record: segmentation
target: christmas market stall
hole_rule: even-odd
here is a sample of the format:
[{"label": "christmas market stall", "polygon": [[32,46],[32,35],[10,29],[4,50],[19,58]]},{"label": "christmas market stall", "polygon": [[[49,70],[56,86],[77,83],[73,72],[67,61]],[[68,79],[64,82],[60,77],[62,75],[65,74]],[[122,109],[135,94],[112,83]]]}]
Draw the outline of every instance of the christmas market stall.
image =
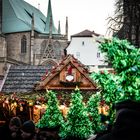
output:
[{"label": "christmas market stall", "polygon": [[[60,109],[64,115],[65,117],[67,110],[66,106],[69,104],[69,101],[71,97],[71,92],[77,87],[82,91],[85,98],[89,97],[89,96],[97,91],[96,85],[93,81],[89,76],[89,74],[88,69],[75,58],[71,55],[67,55],[57,66],[52,68],[53,69],[48,69],[47,66],[12,66],[10,67],[4,82],[1,93],[2,93],[3,99],[2,106],[2,110],[8,110],[8,111],[7,115],[10,111],[10,116],[21,116],[23,119],[23,121],[29,119],[34,120],[36,123],[38,120],[42,115],[46,109],[46,106],[48,98],[47,95],[46,90],[54,90],[57,94],[57,98],[59,99],[60,103]],[[7,108],[8,105],[11,108]],[[14,107],[16,109],[10,109]],[[2,119],[6,119],[4,116]]]}]

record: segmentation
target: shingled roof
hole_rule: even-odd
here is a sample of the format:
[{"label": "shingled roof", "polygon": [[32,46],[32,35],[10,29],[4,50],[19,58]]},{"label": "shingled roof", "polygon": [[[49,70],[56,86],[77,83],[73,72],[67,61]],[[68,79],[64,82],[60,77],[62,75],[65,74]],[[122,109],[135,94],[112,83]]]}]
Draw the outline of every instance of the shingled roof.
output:
[{"label": "shingled roof", "polygon": [[93,35],[98,36],[100,35],[98,34],[93,31],[87,30],[87,29],[79,33],[73,35],[70,37],[92,37]]},{"label": "shingled roof", "polygon": [[46,66],[11,66],[10,68],[7,76],[3,86],[2,88],[2,92],[5,93],[14,93],[12,92],[21,93],[29,93],[33,91],[34,90],[34,86],[36,82],[41,80],[42,75],[46,72],[47,68]]}]

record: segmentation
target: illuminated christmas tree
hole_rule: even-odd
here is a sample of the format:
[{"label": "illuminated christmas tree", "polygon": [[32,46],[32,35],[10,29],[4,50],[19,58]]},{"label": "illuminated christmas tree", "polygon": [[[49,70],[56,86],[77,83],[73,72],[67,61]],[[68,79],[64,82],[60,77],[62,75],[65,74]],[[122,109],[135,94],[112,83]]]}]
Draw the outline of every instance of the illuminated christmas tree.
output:
[{"label": "illuminated christmas tree", "polygon": [[52,91],[48,91],[48,100],[46,112],[44,114],[37,124],[36,126],[39,128],[51,128],[60,127],[61,125],[62,122],[63,124],[63,118],[62,114],[59,109],[58,106],[58,101],[56,97],[56,93]]},{"label": "illuminated christmas tree", "polygon": [[95,133],[99,132],[102,128],[101,127],[101,119],[99,113],[99,109],[100,95],[99,94],[95,94],[90,97],[88,102],[87,103],[87,109],[89,114],[90,120],[91,118],[92,128],[95,132]]},{"label": "illuminated christmas tree", "polygon": [[92,133],[92,125],[89,118],[88,113],[84,104],[82,100],[83,98],[81,94],[80,93],[79,89],[77,89],[79,88],[75,89],[75,91],[72,95],[72,99],[69,111],[67,116],[67,120],[65,124],[63,126],[61,130],[60,136],[63,138],[67,138],[70,139],[74,137],[74,138],[79,139],[84,139],[88,138],[91,133]]}]

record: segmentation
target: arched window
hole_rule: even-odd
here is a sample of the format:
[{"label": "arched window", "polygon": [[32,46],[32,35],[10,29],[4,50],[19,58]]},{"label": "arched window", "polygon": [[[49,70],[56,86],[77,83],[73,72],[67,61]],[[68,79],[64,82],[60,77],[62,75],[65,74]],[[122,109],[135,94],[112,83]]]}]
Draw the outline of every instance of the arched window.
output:
[{"label": "arched window", "polygon": [[97,58],[100,58],[100,52],[97,52]]},{"label": "arched window", "polygon": [[21,53],[26,53],[27,49],[27,40],[25,35],[24,34],[21,40]]},{"label": "arched window", "polygon": [[55,41],[53,44],[55,51],[55,56],[58,60],[59,59],[62,57],[62,52],[61,48],[62,50],[61,45],[59,41]]},{"label": "arched window", "polygon": [[47,41],[45,39],[41,44],[40,54],[42,54],[40,55],[44,54],[45,48],[46,50]]}]

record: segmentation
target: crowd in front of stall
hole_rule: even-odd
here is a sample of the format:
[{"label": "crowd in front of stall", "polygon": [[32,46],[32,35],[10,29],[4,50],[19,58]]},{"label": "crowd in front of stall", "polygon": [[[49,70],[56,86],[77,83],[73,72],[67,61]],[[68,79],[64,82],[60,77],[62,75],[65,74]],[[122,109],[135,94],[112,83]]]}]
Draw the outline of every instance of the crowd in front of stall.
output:
[{"label": "crowd in front of stall", "polygon": [[[117,111],[116,115],[116,119],[115,122],[112,127],[109,128],[109,130],[107,130],[96,135],[91,136],[93,137],[88,138],[88,140],[125,140],[123,139],[131,140],[133,139],[134,140],[139,137],[140,123],[140,103],[134,102],[129,100],[118,103],[115,107],[116,111]],[[0,128],[0,140],[58,140],[62,139],[59,136],[59,129],[58,127],[52,128],[46,128],[48,127],[40,128],[36,128],[36,126],[33,121],[29,120],[26,121],[22,123],[21,119],[18,117],[12,117],[9,122],[7,122],[3,125]],[[66,140],[81,140],[83,139],[72,137],[68,137],[70,138],[66,138]]]}]

